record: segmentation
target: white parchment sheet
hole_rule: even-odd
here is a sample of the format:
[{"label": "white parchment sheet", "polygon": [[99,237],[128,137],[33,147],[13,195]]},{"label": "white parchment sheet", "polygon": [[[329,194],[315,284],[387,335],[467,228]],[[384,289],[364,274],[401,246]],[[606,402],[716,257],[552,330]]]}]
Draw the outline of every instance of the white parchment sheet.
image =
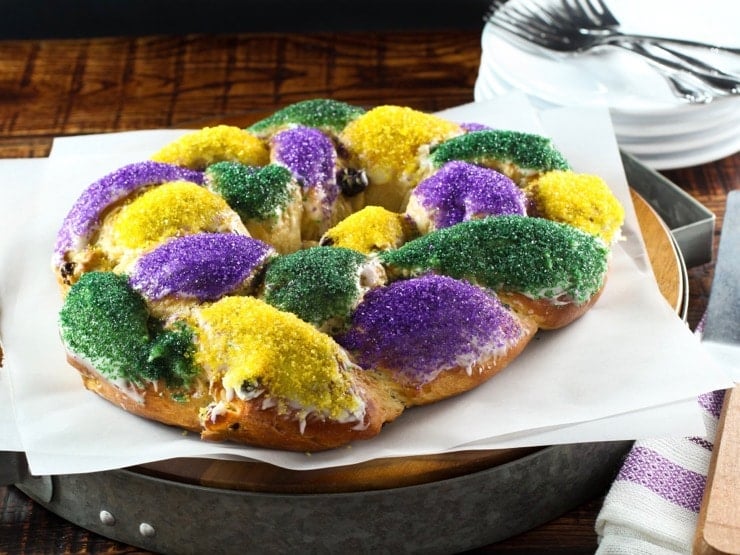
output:
[{"label": "white parchment sheet", "polygon": [[550,136],[578,172],[601,174],[628,209],[623,241],[615,249],[607,287],[597,304],[583,318],[561,331],[541,332],[520,357],[498,375],[472,392],[426,407],[410,409],[374,439],[324,453],[310,455],[204,442],[198,436],[132,416],[83,389],[77,372],[66,364],[55,321],[61,302],[49,264],[56,231],[70,206],[88,184],[126,163],[142,160],[184,131],[158,130],[70,138],[57,141],[49,159],[45,160],[38,181],[23,184],[23,196],[0,189],[1,203],[13,196],[14,211],[27,214],[18,233],[0,236],[0,307],[0,332],[6,352],[5,366],[0,372],[0,385],[9,374],[18,434],[34,474],[75,473],[110,469],[166,458],[191,456],[244,457],[295,469],[308,469],[351,464],[380,457],[419,455],[468,448],[494,448],[705,433],[694,397],[701,393],[734,385],[725,372],[714,364],[699,342],[660,295],[649,266],[607,111],[566,108],[537,113],[522,97],[515,96],[462,106],[441,115],[462,122],[480,122],[498,127],[537,132]]}]

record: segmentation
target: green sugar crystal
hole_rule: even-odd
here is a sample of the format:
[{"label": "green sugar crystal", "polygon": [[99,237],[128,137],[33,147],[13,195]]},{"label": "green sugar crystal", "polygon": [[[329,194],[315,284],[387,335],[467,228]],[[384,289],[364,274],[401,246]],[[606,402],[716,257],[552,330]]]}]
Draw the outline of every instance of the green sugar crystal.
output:
[{"label": "green sugar crystal", "polygon": [[149,316],[144,299],[129,285],[126,277],[108,272],[89,272],[81,276],[80,280],[71,287],[59,315],[60,330],[63,342],[69,351],[82,359],[96,369],[106,378],[114,382],[127,380],[139,385],[146,381],[165,379],[168,384],[181,385],[187,382],[196,372],[192,362],[192,333],[183,326],[163,331]]},{"label": "green sugar crystal", "polygon": [[380,253],[380,259],[391,275],[418,275],[431,271],[456,278],[468,280],[493,289],[520,292],[534,298],[555,298],[565,294],[580,304],[586,301],[602,286],[607,267],[608,249],[600,240],[573,227],[543,219],[521,216],[501,216],[463,222],[450,227],[437,230],[408,243],[397,250]]},{"label": "green sugar crystal", "polygon": [[292,177],[291,171],[282,166],[270,164],[261,168],[249,166],[234,162],[220,162],[209,166],[206,170],[206,182],[208,187],[222,196],[233,210],[237,212],[242,219],[247,220],[255,219],[263,221],[275,216],[278,211],[286,206],[291,196],[289,188]]},{"label": "green sugar crystal", "polygon": [[164,379],[168,385],[175,386],[187,385],[200,372],[194,362],[195,347],[194,340],[194,335],[191,329],[181,322],[177,322],[172,329],[161,329],[156,332],[150,345],[146,364],[141,371],[151,380]]},{"label": "green sugar crystal", "polygon": [[351,121],[366,111],[362,108],[331,99],[311,99],[292,104],[275,112],[270,116],[250,126],[247,130],[255,134],[268,133],[286,125],[291,124],[330,130],[339,132]]},{"label": "green sugar crystal", "polygon": [[569,165],[561,153],[555,149],[550,139],[539,135],[516,131],[506,130],[483,130],[469,133],[455,137],[444,142],[432,153],[431,158],[435,167],[440,167],[451,160],[458,160],[484,164],[488,161],[494,161],[502,163],[512,162],[521,168],[541,171],[560,170],[569,170]]},{"label": "green sugar crystal", "polygon": [[341,322],[345,320],[362,294],[359,287],[359,267],[367,258],[362,254],[350,249],[335,247],[313,247],[300,251],[279,257],[272,261],[265,275],[265,301],[275,307],[293,313],[306,322],[319,326],[331,321]]}]

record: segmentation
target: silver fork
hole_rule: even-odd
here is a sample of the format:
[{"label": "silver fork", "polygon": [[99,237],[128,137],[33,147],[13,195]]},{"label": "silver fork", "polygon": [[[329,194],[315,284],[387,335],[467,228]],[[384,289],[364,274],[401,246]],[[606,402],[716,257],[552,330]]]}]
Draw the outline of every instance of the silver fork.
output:
[{"label": "silver fork", "polygon": [[740,49],[723,47],[679,39],[622,33],[618,28],[620,23],[601,0],[517,1],[494,0],[489,11],[488,21],[518,40],[526,47],[532,45],[552,51],[564,53],[578,53],[608,46],[621,48],[642,56],[665,76],[676,94],[690,102],[707,102],[718,96],[740,94],[740,76],[724,72],[681,50],[682,46],[740,56]]}]

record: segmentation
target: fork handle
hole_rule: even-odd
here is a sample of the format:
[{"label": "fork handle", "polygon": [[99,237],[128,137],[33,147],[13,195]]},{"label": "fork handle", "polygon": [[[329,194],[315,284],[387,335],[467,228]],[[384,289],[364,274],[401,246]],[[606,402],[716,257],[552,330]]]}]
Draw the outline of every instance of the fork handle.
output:
[{"label": "fork handle", "polygon": [[611,44],[642,56],[648,61],[655,65],[672,71],[683,72],[690,74],[702,81],[719,92],[726,94],[740,94],[740,76],[736,76],[715,72],[710,72],[693,67],[682,61],[678,61],[669,54],[666,56],[660,55],[645,47],[651,43],[639,41],[617,41],[609,43]]},{"label": "fork handle", "polygon": [[689,47],[740,56],[740,48],[731,47],[677,38],[655,36],[617,32],[611,30],[602,34],[597,30],[588,29],[588,34],[602,35],[602,39],[606,42],[633,41],[636,42],[646,42],[650,43]]},{"label": "fork handle", "polygon": [[654,46],[665,52],[691,67],[696,71],[706,73],[710,75],[720,76],[740,79],[740,74],[736,74],[728,73],[680,50],[680,49],[671,47],[663,43],[659,44],[653,43]]}]

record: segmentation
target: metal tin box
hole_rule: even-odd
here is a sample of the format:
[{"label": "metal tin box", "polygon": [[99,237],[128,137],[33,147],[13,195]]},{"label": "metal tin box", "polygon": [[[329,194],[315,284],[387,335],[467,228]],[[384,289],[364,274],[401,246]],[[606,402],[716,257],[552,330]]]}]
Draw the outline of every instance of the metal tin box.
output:
[{"label": "metal tin box", "polygon": [[687,267],[693,267],[712,261],[712,245],[715,223],[715,215],[678,186],[659,173],[649,168],[627,153],[621,152],[624,169],[630,186],[646,200],[669,228],[681,251]]}]

